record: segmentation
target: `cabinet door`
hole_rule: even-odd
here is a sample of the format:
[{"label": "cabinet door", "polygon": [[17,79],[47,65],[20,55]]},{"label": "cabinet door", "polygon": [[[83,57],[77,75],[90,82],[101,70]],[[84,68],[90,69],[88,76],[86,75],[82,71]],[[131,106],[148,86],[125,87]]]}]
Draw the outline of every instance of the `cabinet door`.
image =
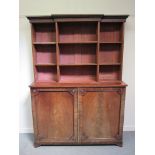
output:
[{"label": "cabinet door", "polygon": [[120,122],[120,118],[121,98],[121,94],[119,89],[93,88],[94,89],[89,88],[87,89],[80,89],[79,92],[80,96],[79,97],[79,103],[80,115],[79,124],[80,122],[79,133],[80,137],[79,138],[82,144],[83,143],[108,143],[106,144],[117,142],[118,139],[120,126],[119,127]]},{"label": "cabinet door", "polygon": [[34,90],[34,92],[32,92],[32,98],[34,99],[32,103],[33,105],[33,113],[34,123],[35,133],[36,141],[35,139],[36,144],[56,144],[71,143],[71,144],[75,142],[77,138],[77,134],[76,131],[77,125],[75,120],[77,119],[75,113],[76,115],[77,107],[77,93],[76,89],[71,89],[73,90],[67,89],[44,89],[40,90]]}]

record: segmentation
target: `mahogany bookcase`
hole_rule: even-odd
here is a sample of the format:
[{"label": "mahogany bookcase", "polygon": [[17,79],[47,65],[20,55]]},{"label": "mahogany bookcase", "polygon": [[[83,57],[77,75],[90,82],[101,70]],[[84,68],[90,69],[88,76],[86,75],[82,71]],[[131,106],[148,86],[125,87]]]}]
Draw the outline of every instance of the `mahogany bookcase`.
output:
[{"label": "mahogany bookcase", "polygon": [[46,145],[73,145],[108,144],[115,144],[122,147],[123,122],[124,116],[125,90],[127,85],[122,80],[123,53],[124,39],[124,25],[127,17],[127,15],[116,16],[100,15],[53,15],[51,16],[43,16],[27,17],[31,23],[32,41],[33,64],[34,72],[34,82],[30,85],[32,101],[33,124],[34,128],[35,146]]}]

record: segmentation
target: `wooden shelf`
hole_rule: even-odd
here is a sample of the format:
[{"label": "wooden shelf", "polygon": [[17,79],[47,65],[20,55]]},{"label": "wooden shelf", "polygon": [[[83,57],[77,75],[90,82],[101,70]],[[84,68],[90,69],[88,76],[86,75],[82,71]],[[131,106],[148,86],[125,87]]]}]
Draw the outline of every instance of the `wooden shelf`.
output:
[{"label": "wooden shelf", "polygon": [[98,64],[94,63],[89,63],[85,64],[60,64],[60,66],[96,66]]},{"label": "wooden shelf", "polygon": [[57,43],[55,42],[33,42],[34,45],[55,45]]},{"label": "wooden shelf", "polygon": [[102,63],[98,64],[100,65],[103,66],[101,65],[110,66],[117,66],[122,64],[120,63]]},{"label": "wooden shelf", "polygon": [[98,42],[96,41],[78,41],[74,42],[59,42],[59,44],[96,44]]},{"label": "wooden shelf", "polygon": [[35,64],[35,66],[56,66],[56,64],[54,63],[49,63],[45,64]]},{"label": "wooden shelf", "polygon": [[104,42],[100,41],[100,44],[122,44],[124,42]]},{"label": "wooden shelf", "polygon": [[69,83],[67,82],[72,83],[96,83],[96,77],[94,76],[90,77],[84,78],[81,77],[81,78],[76,77],[72,78],[64,78],[60,79],[59,83]]}]

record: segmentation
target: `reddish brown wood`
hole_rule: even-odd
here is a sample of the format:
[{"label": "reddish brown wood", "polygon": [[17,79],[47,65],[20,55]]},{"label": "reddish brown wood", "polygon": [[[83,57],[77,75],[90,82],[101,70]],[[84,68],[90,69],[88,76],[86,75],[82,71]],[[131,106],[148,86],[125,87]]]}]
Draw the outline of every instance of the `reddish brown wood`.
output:
[{"label": "reddish brown wood", "polygon": [[66,44],[64,45],[59,45],[60,47],[60,64],[81,64],[96,63],[96,44],[92,44],[90,45],[86,44],[78,45],[80,44],[76,45],[78,44],[74,45],[76,44],[70,45]]},{"label": "reddish brown wood", "polygon": [[37,118],[36,107],[34,103],[36,103],[36,98],[35,97],[37,93],[36,90],[31,89],[30,92],[31,90],[31,99],[32,105],[31,103],[32,108],[33,122],[34,137],[34,146],[37,147],[37,145],[35,145],[35,143],[37,140],[38,134],[37,136],[38,131],[37,122]]},{"label": "reddish brown wood", "polygon": [[32,90],[32,95],[34,99],[32,104],[35,115],[36,127],[35,125],[36,130],[36,134],[37,136],[35,142],[39,144],[39,143],[50,142],[60,142],[62,143],[68,141],[68,142],[72,142],[76,141],[77,137],[77,132],[76,128],[77,128],[76,120],[77,102],[77,94],[75,90],[73,89],[68,89],[70,90],[64,89],[60,89],[56,91],[54,90],[49,90],[45,91],[41,90]]},{"label": "reddish brown wood", "polygon": [[56,63],[56,46],[54,45],[35,45],[36,57],[37,64]]},{"label": "reddish brown wood", "polygon": [[47,65],[49,66],[36,66],[37,73],[37,77],[36,81],[39,82],[44,82],[48,81],[52,82],[57,80],[56,67],[55,66],[51,66]]},{"label": "reddish brown wood", "polygon": [[120,66],[113,65],[115,66],[111,65],[107,65],[105,66],[100,66],[100,77],[99,77],[101,81],[109,81],[107,80],[111,81],[116,80],[120,80]]},{"label": "reddish brown wood", "polygon": [[104,42],[118,42],[122,41],[121,38],[122,40],[121,35],[121,29],[122,23],[115,23],[111,22],[109,23],[101,22],[101,29],[100,40]]},{"label": "reddish brown wood", "polygon": [[110,64],[117,63],[121,63],[121,45],[119,44],[101,44],[100,46],[99,61],[101,63],[112,63]]},{"label": "reddish brown wood", "polygon": [[38,63],[34,66],[40,67],[38,66],[45,66],[43,67],[50,66],[56,66],[56,64],[54,63],[47,63],[41,64],[43,63]]},{"label": "reddish brown wood", "polygon": [[80,89],[80,103],[79,101],[80,107],[80,138],[82,142],[90,142],[97,143],[97,142],[101,143],[108,140],[113,139],[115,139],[119,132],[119,115],[121,99],[121,95],[118,92],[118,90],[108,89]]},{"label": "reddish brown wood", "polygon": [[58,82],[60,83],[54,82],[56,83],[48,82],[35,82],[30,85],[30,88],[51,88],[55,87],[53,88],[66,87],[90,87],[97,88],[95,87],[99,88],[101,87],[105,88],[103,87],[107,88],[109,87],[116,88],[114,87],[119,88],[123,88],[127,86],[128,85],[121,81],[105,81],[103,82],[95,82],[91,83],[87,82],[83,83],[62,83]]},{"label": "reddish brown wood", "polygon": [[76,45],[80,44],[82,45],[83,44],[97,44],[97,41],[77,41],[71,40],[73,41],[59,41],[59,45],[69,44],[73,44],[75,45],[78,44]]},{"label": "reddish brown wood", "polygon": [[64,145],[109,144],[115,144],[122,147],[123,120],[124,116],[125,92],[126,84],[121,81],[122,77],[123,56],[124,38],[124,23],[127,17],[126,15],[122,16],[89,15],[51,15],[53,16],[28,17],[31,23],[32,39],[33,66],[34,68],[34,81],[31,85],[32,108],[34,132],[35,139],[34,146],[37,147],[41,145]]},{"label": "reddish brown wood", "polygon": [[51,24],[43,23],[39,24],[41,23],[37,24],[33,24],[35,32],[35,36],[33,37],[35,37],[34,41],[39,42],[52,42],[56,41],[55,26],[56,25],[49,23]]},{"label": "reddish brown wood", "polygon": [[97,29],[97,42],[98,40],[97,45],[96,56],[97,62],[97,64],[96,77],[97,75],[96,80],[99,81],[99,59],[100,45],[100,22],[98,22]]},{"label": "reddish brown wood", "polygon": [[60,80],[60,66],[59,68],[60,62],[59,58],[60,52],[58,43],[59,37],[59,33],[58,24],[56,21],[55,25],[56,29],[56,55],[57,69],[57,82],[61,81]]},{"label": "reddish brown wood", "polygon": [[[119,132],[118,136],[121,141],[122,141],[123,137],[123,130],[124,116],[125,100],[126,88],[121,88],[121,102],[120,115],[119,128]],[[122,143],[120,143],[120,146],[122,146]]]},{"label": "reddish brown wood", "polygon": [[32,49],[33,63],[34,79],[36,82],[37,76],[37,71],[35,66],[36,62],[36,54],[35,49],[33,43],[35,39],[34,37],[35,35],[35,31],[33,26],[31,23],[31,37]]},{"label": "reddish brown wood", "polygon": [[33,45],[55,45],[57,43],[55,42],[33,42]]},{"label": "reddish brown wood", "polygon": [[60,75],[61,73],[61,78],[60,82],[67,82],[69,81],[75,83],[80,82],[78,83],[83,82],[92,82],[96,80],[96,66],[61,66],[61,70],[59,71],[61,71]]},{"label": "reddish brown wood", "polygon": [[[93,67],[87,67],[94,72],[94,65],[96,65],[95,70],[96,77],[90,75],[86,76],[89,71],[87,71],[83,81],[87,81],[92,82],[96,81],[98,82],[106,80],[120,80],[122,75],[123,49],[123,22],[112,22],[113,18],[118,19],[125,19],[125,16],[102,16],[102,21],[92,21],[89,15],[89,21],[83,21],[84,17],[80,21],[76,22],[74,20],[69,22],[65,21],[61,22],[56,20],[50,23],[44,22],[33,22],[32,29],[33,55],[34,61],[34,65],[35,81],[40,81],[40,74],[41,76],[45,73],[46,78],[42,81],[50,82],[51,81],[63,82],[61,81],[67,82],[66,80],[62,80],[64,76],[60,66],[66,66],[68,65],[76,67],[68,67],[67,72],[71,72],[74,70],[73,74],[77,75],[77,79],[73,80],[69,78],[70,82],[79,80],[78,75],[84,72],[86,67],[80,68],[75,66],[84,66],[88,65]],[[28,19],[36,20],[51,19],[48,17],[33,17]],[[48,66],[52,66],[56,63],[56,74],[55,69],[50,71]],[[104,22],[103,19],[105,20],[109,19],[111,22]],[[38,66],[42,66],[42,68],[38,70]],[[66,15],[65,20],[69,19]],[[55,19],[59,19],[57,15]],[[110,66],[103,67],[108,64]],[[48,71],[48,76],[46,75]],[[55,78],[55,73],[57,77]],[[79,17],[76,18],[79,20]]]},{"label": "reddish brown wood", "polygon": [[97,27],[97,23],[91,22],[84,22],[86,23],[80,22],[72,22],[70,23],[59,23],[59,41],[62,42],[69,42],[76,41],[74,42],[93,41],[97,41],[97,36],[96,31]]},{"label": "reddish brown wood", "polygon": [[120,78],[122,81],[122,77],[123,63],[123,58],[124,44],[124,24],[123,22],[121,29],[121,38],[123,43],[121,47],[120,54],[121,52],[120,57],[121,66],[120,73]]},{"label": "reddish brown wood", "polygon": [[76,64],[72,63],[74,64],[69,64],[65,63],[67,64],[60,64],[60,66],[96,66],[98,64],[94,63],[81,63],[83,64],[79,63]]}]

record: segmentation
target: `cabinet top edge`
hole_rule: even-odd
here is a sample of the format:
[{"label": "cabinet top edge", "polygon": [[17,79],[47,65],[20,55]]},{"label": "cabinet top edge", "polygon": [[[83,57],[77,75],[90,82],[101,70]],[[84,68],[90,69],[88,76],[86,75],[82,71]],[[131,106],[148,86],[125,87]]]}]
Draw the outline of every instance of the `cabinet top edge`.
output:
[{"label": "cabinet top edge", "polygon": [[85,18],[92,19],[90,18],[94,19],[92,18],[105,19],[120,19],[124,20],[122,19],[126,20],[127,19],[129,15],[112,15],[96,14],[79,14],[73,15],[65,14],[61,15],[63,14],[52,14],[54,15],[46,16],[26,16],[30,21],[33,20],[40,20],[51,19],[55,20],[53,19],[59,19],[64,18],[66,19],[71,18],[75,19],[73,18],[79,18],[83,19],[81,18]]},{"label": "cabinet top edge", "polygon": [[58,83],[42,82],[34,82],[28,87],[33,88],[57,88],[66,87],[66,88],[70,87],[74,88],[72,87],[76,88],[74,87],[78,88],[83,87],[95,87],[93,88],[104,87],[106,88],[111,87],[125,87],[128,85],[122,81],[118,81],[120,82],[108,82],[100,83],[102,82],[98,83],[100,82],[94,83]]}]

